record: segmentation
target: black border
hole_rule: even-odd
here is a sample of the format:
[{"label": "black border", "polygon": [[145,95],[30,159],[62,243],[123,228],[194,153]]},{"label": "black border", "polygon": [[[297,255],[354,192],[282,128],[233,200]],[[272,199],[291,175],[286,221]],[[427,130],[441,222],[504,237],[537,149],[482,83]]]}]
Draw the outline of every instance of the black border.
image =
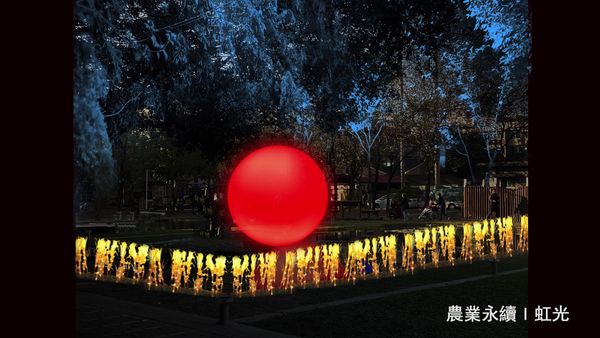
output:
[{"label": "black border", "polygon": [[[4,228],[17,233],[5,236],[4,243],[13,245],[6,256],[5,281],[9,283],[4,289],[11,302],[6,309],[10,317],[8,321],[21,331],[20,337],[60,332],[61,337],[75,336],[75,287],[73,270],[72,159],[73,2],[58,2],[29,3],[27,8],[5,8],[8,40],[3,44],[13,60],[3,60],[5,68],[10,72],[10,79],[5,81],[8,106],[4,112],[6,147],[4,167],[15,171],[4,175],[4,179],[13,186],[7,194],[10,202],[4,213],[14,219],[5,221]],[[530,4],[533,39],[532,72],[530,79],[530,140],[529,144],[530,210],[529,325],[533,335],[553,336],[572,332],[572,326],[592,323],[597,285],[594,273],[596,256],[589,253],[597,246],[592,232],[597,225],[593,214],[599,207],[595,161],[598,129],[593,117],[598,109],[589,102],[596,97],[597,79],[591,74],[595,63],[594,40],[585,36],[595,21],[584,16],[594,12],[562,2],[554,4],[548,1],[532,0]],[[533,321],[533,310],[536,305],[551,306],[566,305],[570,312],[569,323],[537,323]],[[28,245],[47,253],[42,258],[27,251]]]},{"label": "black border", "polygon": [[73,2],[69,1],[24,3],[20,8],[8,3],[3,10],[4,40],[1,54],[10,56],[12,60],[3,60],[3,68],[10,78],[4,78],[4,98],[3,121],[6,152],[3,161],[3,168],[12,170],[2,176],[11,188],[3,194],[9,205],[5,204],[3,226],[8,232],[3,241],[5,251],[3,271],[4,295],[10,302],[3,308],[9,317],[2,321],[13,327],[5,327],[6,334],[27,337],[47,336],[75,337],[75,312],[74,245],[72,201],[73,191],[73,121],[72,117],[73,47]]},{"label": "black border", "polygon": [[[597,126],[592,119],[589,99],[594,97],[591,91],[598,84],[589,83],[592,65],[585,57],[594,57],[588,49],[591,41],[584,34],[590,31],[584,27],[592,22],[584,19],[586,9],[562,2],[554,3],[547,1],[529,1],[532,29],[532,71],[529,84],[529,160],[530,210],[529,297],[528,314],[530,333],[536,336],[557,336],[571,333],[574,326],[580,326],[591,322],[591,317],[594,313],[591,295],[597,295],[595,279],[592,275],[596,257],[589,252],[597,245],[590,231],[595,225],[594,213],[600,207],[594,166]],[[570,313],[568,322],[535,322],[534,309],[538,306],[554,306],[565,305]]]}]

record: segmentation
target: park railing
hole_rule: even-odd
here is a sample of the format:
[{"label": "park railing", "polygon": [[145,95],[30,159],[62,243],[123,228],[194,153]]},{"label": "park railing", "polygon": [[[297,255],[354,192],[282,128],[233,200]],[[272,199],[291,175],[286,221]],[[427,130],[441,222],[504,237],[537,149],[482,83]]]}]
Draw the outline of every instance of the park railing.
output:
[{"label": "park railing", "polygon": [[[463,215],[464,219],[472,220],[483,219],[488,217],[490,210],[490,203],[489,198],[491,194],[491,188],[486,188],[482,186],[465,186],[463,196]],[[495,215],[498,217],[516,217],[519,203],[522,197],[528,198],[528,187],[523,187],[514,188],[504,187],[496,187],[496,193],[498,194],[500,210],[500,215]]]},{"label": "park railing", "polygon": [[420,229],[403,230],[346,243],[327,243],[278,252],[274,251],[234,256],[216,256],[212,254],[174,249],[167,252],[161,248],[153,248],[144,244],[99,238],[92,244],[83,236],[76,239],[76,273],[78,277],[119,283],[140,285],[148,289],[207,296],[230,294],[237,296],[271,295],[275,293],[292,292],[297,288],[324,287],[352,283],[362,279],[390,277],[400,274],[410,274],[417,270],[472,262],[476,260],[490,259],[528,252],[528,218],[524,215],[517,226],[511,217],[480,221],[459,226],[449,225],[432,226]]}]

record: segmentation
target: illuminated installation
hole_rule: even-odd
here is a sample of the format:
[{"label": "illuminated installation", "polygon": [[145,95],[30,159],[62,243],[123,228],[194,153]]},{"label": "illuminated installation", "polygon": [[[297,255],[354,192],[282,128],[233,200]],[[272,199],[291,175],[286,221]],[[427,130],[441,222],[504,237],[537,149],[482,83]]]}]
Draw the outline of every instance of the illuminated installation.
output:
[{"label": "illuminated installation", "polygon": [[205,275],[203,272],[203,261],[204,255],[201,253],[197,253],[196,257],[196,261],[197,275],[195,280],[193,290],[194,288],[194,294],[197,295],[201,292],[204,280]]},{"label": "illuminated installation", "polygon": [[521,223],[519,239],[518,245],[518,249],[521,251],[528,251],[528,216],[521,216]]},{"label": "illuminated installation", "polygon": [[125,276],[125,274],[127,266],[126,255],[127,257],[127,250],[128,246],[126,242],[122,242],[118,244],[118,248],[119,256],[120,257],[118,266],[116,272],[116,280],[119,281],[123,280]]},{"label": "illuminated installation", "polygon": [[402,270],[413,272],[415,267],[414,247],[415,247],[415,234],[404,234],[404,243],[402,261]]},{"label": "illuminated installation", "polygon": [[87,238],[80,237],[76,239],[76,256],[75,260],[76,264],[76,273],[79,274],[87,273],[87,256],[86,252]]},{"label": "illuminated installation", "polygon": [[[402,231],[402,233],[360,239],[347,243],[336,243],[315,245],[284,250],[250,254],[239,256],[218,256],[174,249],[161,260],[163,249],[115,240],[97,239],[88,252],[89,239],[81,237],[76,239],[75,272],[81,278],[137,284],[155,290],[198,295],[217,296],[225,292],[224,285],[228,279],[231,284],[231,293],[236,296],[252,296],[291,292],[299,288],[334,286],[340,284],[352,284],[361,279],[393,277],[397,274],[410,274],[419,269],[428,269],[493,258],[510,256],[517,252],[528,252],[528,218],[524,215],[514,230],[512,217],[500,218],[456,227],[452,225]],[[399,253],[401,258],[400,263],[395,260]],[[171,267],[164,272],[163,266]]]},{"label": "illuminated installation", "polygon": [[260,243],[272,246],[284,246],[300,241],[311,233],[321,221],[326,211],[328,200],[328,189],[324,174],[315,161],[303,151],[287,146],[269,146],[254,151],[242,160],[233,172],[228,187],[228,205],[234,222],[247,236]]},{"label": "illuminated installation", "polygon": [[189,284],[193,261],[195,257],[195,253],[177,250],[174,250],[172,254],[171,275],[172,287],[172,291],[175,292],[181,287],[185,287]]},{"label": "illuminated installation", "polygon": [[[149,256],[149,267],[147,281],[148,287],[155,286],[163,285],[164,280],[163,279],[163,274],[161,261],[161,257],[162,249],[158,248],[151,248]],[[176,261],[174,258],[173,260],[174,264]]]}]

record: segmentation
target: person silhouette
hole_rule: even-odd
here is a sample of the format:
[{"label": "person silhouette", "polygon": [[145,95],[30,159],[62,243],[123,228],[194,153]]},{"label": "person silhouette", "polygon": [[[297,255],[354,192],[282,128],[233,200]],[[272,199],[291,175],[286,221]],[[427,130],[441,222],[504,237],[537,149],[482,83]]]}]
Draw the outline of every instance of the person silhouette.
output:
[{"label": "person silhouette", "polygon": [[487,217],[488,219],[495,218],[500,216],[500,211],[499,198],[495,188],[491,188],[491,193],[489,198],[490,204],[490,211]]}]

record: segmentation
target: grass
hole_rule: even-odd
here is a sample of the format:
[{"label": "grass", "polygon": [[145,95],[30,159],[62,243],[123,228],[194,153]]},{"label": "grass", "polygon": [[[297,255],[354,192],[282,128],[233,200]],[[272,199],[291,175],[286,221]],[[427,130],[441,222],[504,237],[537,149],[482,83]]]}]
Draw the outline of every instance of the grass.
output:
[{"label": "grass", "polygon": [[[195,251],[202,247],[202,252],[209,252],[215,254],[243,254],[260,251],[270,251],[269,247],[261,246],[249,240],[239,232],[228,233],[227,238],[206,238],[198,234],[192,229],[155,229],[151,231],[136,230],[117,233],[109,232],[94,233],[88,236],[93,244],[95,238],[100,238],[148,244],[161,247]],[[302,246],[317,241],[317,235],[322,242],[323,239],[336,242],[353,240],[360,237],[381,235],[390,230],[402,230],[426,227],[431,224],[436,225],[451,224],[460,225],[464,221],[452,220],[441,221],[437,220],[391,220],[387,219],[381,220],[362,220],[342,219],[332,223],[326,222],[322,223],[312,236],[307,237],[304,242],[298,243],[294,246]]]},{"label": "grass", "polygon": [[[238,318],[311,304],[375,293],[396,290],[402,288],[470,277],[491,273],[490,263],[486,261],[480,261],[469,264],[463,264],[450,267],[443,267],[436,269],[417,270],[413,275],[402,275],[391,278],[357,281],[356,285],[340,285],[333,287],[314,289],[303,289],[295,290],[293,295],[287,294],[282,294],[271,296],[247,297],[235,299],[231,307],[231,318]],[[218,316],[218,304],[216,299],[208,297],[198,297],[187,295],[145,290],[142,286],[78,280],[76,290],[100,294],[121,299],[153,305],[158,305],[181,311],[213,317]],[[499,266],[499,271],[504,271],[527,267],[527,255],[501,259]]]},{"label": "grass", "polygon": [[[382,336],[395,337],[527,337],[527,322],[523,320],[523,309],[527,304],[527,271],[463,284],[393,296],[383,299],[327,308],[305,312],[291,314],[254,323],[254,326],[289,334],[316,337]],[[471,305],[479,306],[482,312],[485,307],[492,305],[496,311],[502,306],[513,305],[517,307],[517,322],[446,322],[449,305],[459,305],[463,307]]]},{"label": "grass", "polygon": [[229,239],[213,238],[206,238],[195,234],[194,230],[184,229],[178,229],[176,230],[167,230],[147,232],[102,233],[89,235],[88,246],[94,247],[95,239],[103,238],[113,240],[124,241],[130,243],[135,242],[141,244],[148,244],[153,247],[187,250],[197,250],[202,247],[202,252],[208,252],[219,255],[236,254],[249,252],[252,248],[245,248],[242,241],[233,238]]}]

